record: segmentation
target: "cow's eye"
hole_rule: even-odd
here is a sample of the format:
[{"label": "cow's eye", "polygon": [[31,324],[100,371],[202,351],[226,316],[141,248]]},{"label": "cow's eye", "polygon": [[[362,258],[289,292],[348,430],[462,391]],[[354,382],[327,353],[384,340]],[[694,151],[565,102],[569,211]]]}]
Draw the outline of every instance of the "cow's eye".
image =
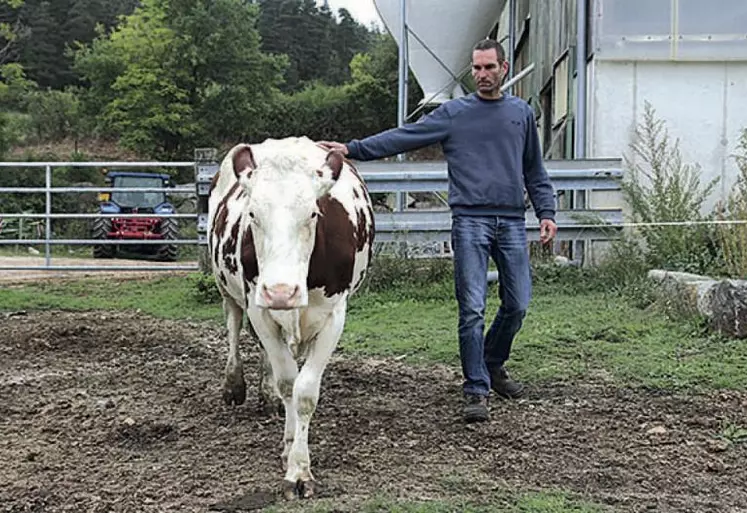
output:
[{"label": "cow's eye", "polygon": [[317,212],[312,212],[311,217],[311,219],[313,219],[317,218],[318,215]]},{"label": "cow's eye", "polygon": [[250,211],[248,214],[250,218],[251,221],[255,221],[256,219],[255,215],[254,213]]}]

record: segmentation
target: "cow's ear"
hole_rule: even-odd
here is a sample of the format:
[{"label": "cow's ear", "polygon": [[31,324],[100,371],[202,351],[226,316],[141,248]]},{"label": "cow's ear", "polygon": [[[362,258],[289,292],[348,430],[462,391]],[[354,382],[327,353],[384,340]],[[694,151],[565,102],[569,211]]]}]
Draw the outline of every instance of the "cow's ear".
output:
[{"label": "cow's ear", "polygon": [[334,151],[330,151],[327,155],[324,163],[322,167],[316,171],[315,181],[318,187],[317,193],[317,197],[320,197],[327,193],[336,182],[341,174],[344,162],[344,157],[340,152]]},{"label": "cow's ear", "polygon": [[332,184],[338,180],[344,164],[344,157],[340,152],[335,151],[328,152],[324,163],[322,167],[316,171],[316,175],[324,182],[328,182]]},{"label": "cow's ear", "polygon": [[344,158],[341,152],[337,151],[330,151],[327,156],[325,163],[332,173],[332,179],[336,181],[339,177],[344,163]]},{"label": "cow's ear", "polygon": [[253,170],[256,169],[256,165],[250,145],[246,144],[236,150],[233,155],[233,168],[237,179],[245,178],[249,178]]}]

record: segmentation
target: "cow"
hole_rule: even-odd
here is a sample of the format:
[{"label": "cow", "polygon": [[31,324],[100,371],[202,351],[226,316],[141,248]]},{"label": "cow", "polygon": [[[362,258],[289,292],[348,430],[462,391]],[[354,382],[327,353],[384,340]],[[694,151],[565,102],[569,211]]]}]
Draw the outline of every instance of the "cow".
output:
[{"label": "cow", "polygon": [[285,414],[284,446],[281,457],[286,470],[282,489],[287,499],[313,496],[316,482],[312,475],[308,447],[309,425],[317,405],[323,372],[343,332],[348,300],[359,288],[371,263],[375,229],[372,203],[365,183],[352,164],[338,152],[325,150],[306,137],[264,140],[261,144],[238,144],[229,150],[211,184],[208,211],[208,244],[215,280],[222,297],[227,328],[228,350],[223,387],[223,399],[229,404],[243,404],[246,390],[238,343],[244,312],[249,322],[247,327],[258,338],[267,361],[268,378],[265,382],[282,402]]}]

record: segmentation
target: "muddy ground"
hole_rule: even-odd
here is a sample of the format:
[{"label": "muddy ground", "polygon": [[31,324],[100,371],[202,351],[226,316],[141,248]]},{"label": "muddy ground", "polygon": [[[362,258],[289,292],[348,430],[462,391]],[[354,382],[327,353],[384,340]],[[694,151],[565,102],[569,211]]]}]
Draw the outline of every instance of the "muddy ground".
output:
[{"label": "muddy ground", "polygon": [[[339,511],[354,511],[368,497],[383,493],[410,500],[467,498],[479,502],[508,491],[563,488],[620,511],[747,512],[747,443],[729,444],[715,437],[729,420],[744,423],[747,393],[728,392],[701,396],[681,396],[581,383],[533,388],[528,399],[512,403],[494,402],[491,423],[466,426],[459,417],[459,377],[458,370],[435,365],[417,368],[391,360],[362,360],[338,354],[326,373],[310,439],[313,468],[323,496],[334,501]],[[247,351],[248,404],[233,409],[222,404],[220,388],[224,361],[223,330],[209,324],[161,321],[132,313],[32,312],[0,315],[0,512],[207,511],[218,506],[251,508],[274,502],[282,474],[280,462],[283,419],[259,414],[256,398],[256,351]]]}]

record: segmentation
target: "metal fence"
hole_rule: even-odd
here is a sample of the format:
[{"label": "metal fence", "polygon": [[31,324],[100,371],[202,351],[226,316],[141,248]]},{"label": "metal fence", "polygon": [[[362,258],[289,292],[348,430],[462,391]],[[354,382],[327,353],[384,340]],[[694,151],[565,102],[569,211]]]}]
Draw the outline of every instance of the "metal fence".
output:
[{"label": "metal fence", "polygon": [[[206,207],[210,181],[219,167],[214,151],[197,151],[194,162],[0,162],[0,173],[11,172],[11,168],[38,168],[45,176],[45,187],[0,187],[0,205],[5,194],[45,194],[45,212],[0,212],[0,222],[15,219],[43,220],[44,236],[30,239],[0,237],[0,245],[44,246],[44,265],[3,265],[0,270],[126,271],[131,270],[198,270],[197,264],[151,265],[53,265],[52,246],[163,244],[162,240],[107,240],[86,238],[72,239],[55,237],[52,222],[59,219],[77,219],[154,217],[187,219],[195,223],[197,237],[169,240],[168,244],[205,246],[207,238],[207,218]],[[446,198],[448,188],[446,164],[442,161],[426,162],[378,162],[355,163],[375,201],[376,240],[378,244],[431,245],[448,254],[451,220]],[[620,160],[592,160],[548,161],[546,167],[557,193],[557,223],[559,228],[555,251],[565,252],[580,261],[588,258],[593,244],[615,238],[623,219],[619,180],[623,173]],[[53,197],[57,194],[72,194],[137,191],[187,195],[195,199],[196,211],[188,213],[166,214],[119,214],[55,212]],[[195,184],[167,188],[77,187],[54,187],[52,169],[64,167],[164,169],[194,168]],[[530,210],[527,214],[527,227],[530,241],[539,240],[539,224]]]}]

